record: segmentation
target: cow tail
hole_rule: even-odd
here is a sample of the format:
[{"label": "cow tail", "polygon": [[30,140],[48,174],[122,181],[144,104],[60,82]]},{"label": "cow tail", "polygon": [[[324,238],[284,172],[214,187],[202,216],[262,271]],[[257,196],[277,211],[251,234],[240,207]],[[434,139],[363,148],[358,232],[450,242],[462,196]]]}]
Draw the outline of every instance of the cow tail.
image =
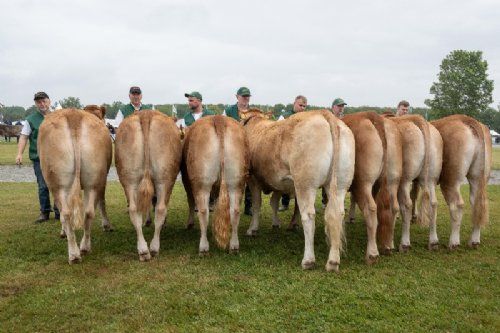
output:
[{"label": "cow tail", "polygon": [[324,215],[325,221],[325,227],[327,234],[338,236],[337,240],[330,238],[330,242],[335,246],[337,242],[340,252],[343,252],[345,239],[344,234],[343,215],[343,211],[341,211],[337,196],[337,174],[339,162],[340,146],[340,128],[336,122],[336,118],[328,111],[323,111],[322,114],[329,124],[330,128],[331,136],[333,147],[333,151],[330,169],[330,182],[327,190],[328,194],[328,202],[326,206]]},{"label": "cow tail", "polygon": [[224,157],[225,151],[224,144],[225,128],[224,117],[220,116],[213,116],[213,122],[217,137],[219,140],[220,162],[220,180],[219,195],[214,214],[213,232],[218,246],[223,249],[227,248],[230,236],[230,207],[228,190],[225,175],[225,164]]},{"label": "cow tail", "polygon": [[143,140],[144,158],[143,165],[144,173],[139,185],[138,192],[137,204],[138,210],[142,213],[143,217],[147,216],[151,207],[151,204],[154,191],[154,187],[151,176],[150,146],[149,138],[150,126],[153,114],[152,112],[147,111],[143,111],[139,114],[139,118],[143,135]]},{"label": "cow tail", "polygon": [[83,205],[81,197],[81,183],[80,179],[81,175],[81,155],[80,134],[80,130],[77,126],[73,127],[70,124],[70,129],[72,138],[72,142],[74,154],[74,158],[75,172],[72,185],[70,190],[68,204],[69,211],[71,212],[70,223],[73,229],[77,230],[82,229],[83,225]]}]

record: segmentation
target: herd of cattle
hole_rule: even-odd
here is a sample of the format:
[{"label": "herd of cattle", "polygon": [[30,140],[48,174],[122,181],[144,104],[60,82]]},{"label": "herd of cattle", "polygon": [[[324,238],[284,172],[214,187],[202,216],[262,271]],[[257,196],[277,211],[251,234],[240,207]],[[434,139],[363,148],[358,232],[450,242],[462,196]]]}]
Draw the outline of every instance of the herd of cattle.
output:
[{"label": "herd of cattle", "polygon": [[[232,251],[239,251],[238,229],[241,201],[246,183],[252,192],[253,214],[247,234],[254,235],[258,230],[261,192],[272,193],[273,227],[279,227],[280,221],[277,215],[279,198],[285,193],[296,197],[296,210],[290,226],[294,227],[300,215],[304,231],[305,247],[302,268],[307,269],[314,266],[315,201],[317,189],[323,187],[328,199],[324,213],[326,238],[329,245],[326,271],[338,271],[344,238],[344,198],[351,191],[352,203],[348,221],[352,221],[356,203],[363,213],[367,232],[366,262],[370,264],[378,260],[379,250],[384,253],[393,251],[395,220],[400,211],[402,219],[402,236],[398,250],[407,251],[410,247],[410,222],[415,218],[418,224],[429,226],[429,249],[437,249],[436,217],[437,211],[436,184],[440,186],[450,211],[451,224],[450,249],[459,246],[464,202],[460,193],[460,185],[464,178],[469,180],[473,229],[469,245],[476,248],[480,242],[480,229],[488,222],[488,204],[486,188],[491,166],[491,138],[487,127],[467,116],[455,115],[428,123],[419,115],[396,117],[368,112],[361,112],[338,119],[327,110],[300,112],[280,122],[269,120],[269,114],[251,108],[240,123],[228,117],[218,115],[203,117],[181,133],[171,118],[157,111],[147,110],[137,112],[123,121],[117,131],[115,145],[115,158],[118,175],[126,196],[130,218],[136,230],[139,259],[145,261],[158,254],[160,247],[160,235],[177,174],[181,171],[189,205],[188,228],[193,226],[196,206],[201,232],[199,252],[204,255],[210,250],[207,235],[210,196],[217,198],[212,226],[217,246]],[[48,115],[40,128],[38,146],[43,175],[61,211],[62,235],[67,236],[69,263],[81,262],[81,255],[91,250],[90,232],[96,206],[101,209],[105,231],[111,228],[105,209],[106,177],[112,160],[112,143],[103,119],[105,111],[103,107],[89,106],[85,110],[65,109]],[[154,203],[154,235],[149,247],[142,233],[143,223]],[[80,246],[76,242],[74,230],[83,227],[84,231]],[[416,204],[419,188],[422,193],[418,210]]]}]

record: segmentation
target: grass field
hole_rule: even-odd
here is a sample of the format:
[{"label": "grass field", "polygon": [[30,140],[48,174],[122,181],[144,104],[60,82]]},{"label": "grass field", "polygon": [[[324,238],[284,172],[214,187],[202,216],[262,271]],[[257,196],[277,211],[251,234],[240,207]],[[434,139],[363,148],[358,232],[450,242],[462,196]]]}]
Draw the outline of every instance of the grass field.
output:
[{"label": "grass field", "polygon": [[[116,230],[111,233],[101,232],[99,217],[93,227],[92,252],[78,265],[69,266],[67,262],[67,241],[58,238],[60,226],[53,221],[40,225],[31,222],[37,215],[35,183],[1,183],[0,202],[0,332],[7,332],[244,332],[327,332],[331,331],[350,332],[500,332],[500,266],[500,228],[497,222],[500,215],[500,186],[489,186],[491,221],[482,234],[482,246],[476,251],[463,246],[452,253],[446,249],[449,232],[449,220],[446,207],[440,195],[438,233],[443,248],[436,252],[426,251],[427,231],[412,225],[412,250],[408,254],[397,253],[380,259],[377,265],[368,268],[364,263],[363,255],[366,244],[366,232],[358,211],[355,225],[347,225],[347,250],[342,259],[340,274],[326,273],[323,268],[327,254],[321,213],[317,215],[316,246],[317,269],[304,272],[300,267],[304,247],[302,229],[294,232],[271,229],[270,210],[266,196],[259,237],[252,238],[243,235],[250,222],[248,217],[243,217],[240,227],[240,254],[232,255],[217,249],[211,236],[211,256],[202,258],[198,257],[199,228],[185,231],[186,201],[182,187],[177,183],[170,207],[166,229],[162,232],[160,256],[147,263],[139,263],[136,251],[136,236],[125,210],[123,191],[117,182],[110,182],[107,192],[108,212]],[[466,242],[470,233],[470,211],[467,204],[462,229],[462,245]],[[291,211],[282,213],[283,221],[290,219]],[[151,227],[145,231],[148,242],[152,236]],[[399,240],[400,225],[398,221],[397,234]]]},{"label": "grass field", "polygon": [[[15,141],[8,143],[9,142],[0,141],[0,165],[11,165],[15,164],[15,158],[17,154],[17,145]],[[492,158],[493,162],[492,168],[500,171],[500,147],[494,147],[493,149]],[[23,158],[23,164],[32,164],[28,157],[28,146],[27,146],[24,153]]]}]

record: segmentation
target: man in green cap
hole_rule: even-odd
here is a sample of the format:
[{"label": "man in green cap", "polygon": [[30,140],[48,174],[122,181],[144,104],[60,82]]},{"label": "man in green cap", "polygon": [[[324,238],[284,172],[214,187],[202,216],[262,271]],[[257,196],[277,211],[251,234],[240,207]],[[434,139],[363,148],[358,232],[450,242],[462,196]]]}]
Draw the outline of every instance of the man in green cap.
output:
[{"label": "man in green cap", "polygon": [[[246,87],[240,87],[236,93],[237,103],[229,107],[224,110],[223,114],[234,119],[238,121],[238,122],[245,118],[245,113],[248,111],[251,94],[250,90]],[[252,215],[251,208],[252,206],[251,193],[247,184],[245,191],[245,202],[244,215]]]},{"label": "man in green cap", "polygon": [[[40,215],[35,221],[35,223],[41,223],[49,220],[49,216],[51,211],[50,196],[49,190],[46,184],[41,170],[37,147],[38,131],[46,115],[51,112],[51,102],[49,96],[44,92],[37,92],[34,97],[35,104],[37,108],[35,112],[28,116],[22,129],[18,145],[18,153],[16,157],[16,165],[22,165],[22,156],[29,139],[29,157],[33,164],[34,172],[37,178],[39,202],[40,206]],[[59,220],[60,214],[58,208],[54,205],[55,220]]]},{"label": "man in green cap", "polygon": [[125,105],[121,110],[119,110],[115,118],[118,127],[123,119],[131,115],[136,111],[147,109],[151,109],[153,105],[148,105],[142,104],[142,92],[140,87],[136,86],[132,86],[129,90],[129,95],[130,103]]},{"label": "man in green cap", "polygon": [[192,125],[195,121],[203,117],[210,115],[215,115],[215,113],[205,108],[202,103],[202,95],[196,91],[191,92],[183,94],[188,98],[188,104],[191,111],[186,114],[179,124],[184,127],[188,127]]},{"label": "man in green cap", "polygon": [[342,118],[344,115],[344,109],[345,105],[347,105],[342,98],[336,98],[332,103],[332,111],[334,115],[338,118]]},{"label": "man in green cap", "polygon": [[236,96],[237,100],[236,104],[231,106],[224,110],[223,115],[229,116],[238,121],[242,120],[244,118],[244,114],[248,111],[251,94],[250,90],[246,87],[240,87],[237,91]]},{"label": "man in green cap", "polygon": [[[284,120],[285,119],[297,113],[306,111],[307,103],[307,99],[305,96],[299,95],[295,98],[292,111],[288,111],[282,114],[278,119],[278,121]],[[278,210],[283,211],[288,210],[290,201],[290,196],[287,194],[283,194],[281,200],[281,205]]]}]

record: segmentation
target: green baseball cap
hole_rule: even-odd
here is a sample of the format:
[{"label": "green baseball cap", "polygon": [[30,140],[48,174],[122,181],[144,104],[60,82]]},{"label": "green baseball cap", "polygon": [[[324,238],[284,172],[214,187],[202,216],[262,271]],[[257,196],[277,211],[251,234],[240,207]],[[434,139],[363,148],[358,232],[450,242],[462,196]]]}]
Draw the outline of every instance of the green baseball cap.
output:
[{"label": "green baseball cap", "polygon": [[347,105],[347,103],[345,103],[343,99],[339,98],[338,98],[334,99],[334,100],[332,104],[332,106],[345,105]]},{"label": "green baseball cap", "polygon": [[188,97],[193,97],[199,99],[200,101],[202,100],[202,96],[199,92],[195,91],[194,91],[190,93],[185,93],[184,96],[190,98]]},{"label": "green baseball cap", "polygon": [[240,87],[237,91],[237,95],[242,96],[251,96],[251,94],[250,90],[246,87]]}]

